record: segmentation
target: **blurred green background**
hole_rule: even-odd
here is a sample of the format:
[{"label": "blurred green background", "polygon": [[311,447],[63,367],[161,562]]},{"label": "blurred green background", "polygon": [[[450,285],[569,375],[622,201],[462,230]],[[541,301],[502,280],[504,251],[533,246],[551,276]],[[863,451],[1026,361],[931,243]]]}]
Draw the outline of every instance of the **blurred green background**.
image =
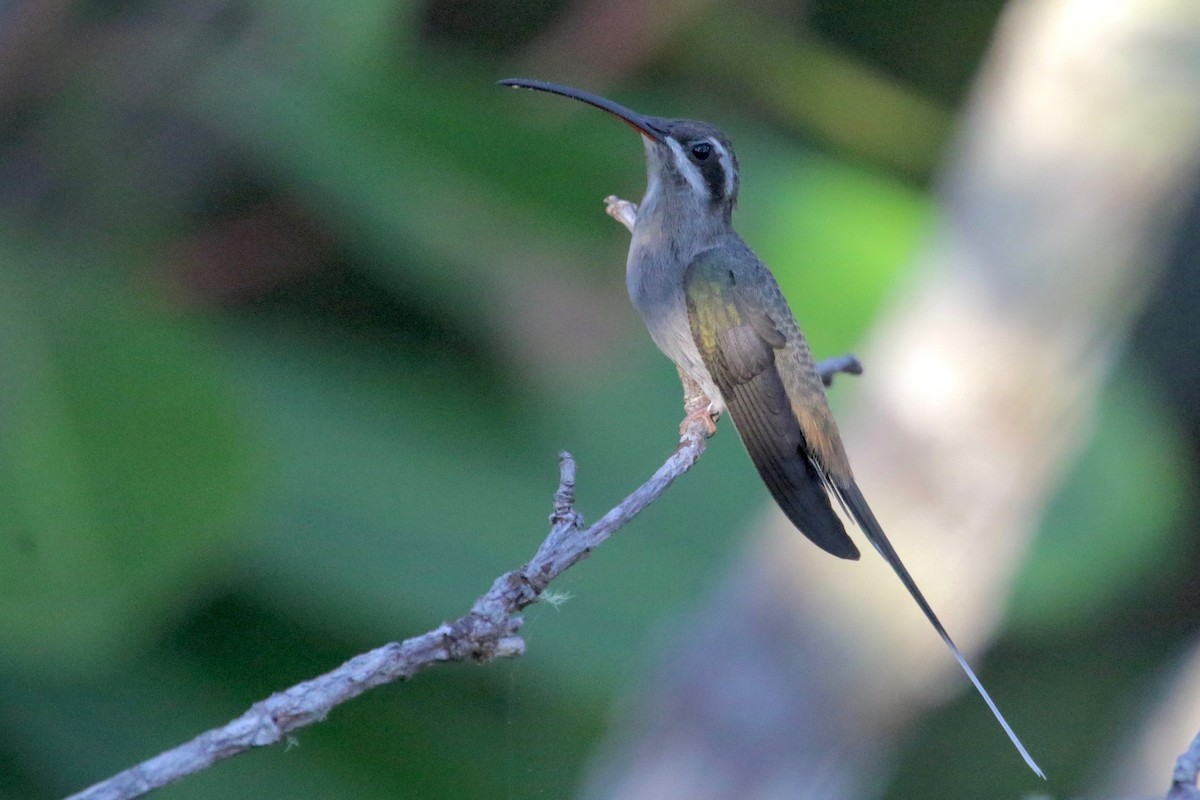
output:
[{"label": "blurred green background", "polygon": [[[419,633],[464,612],[495,576],[526,561],[545,534],[561,448],[579,459],[581,512],[594,519],[646,476],[673,447],[680,408],[675,370],[655,351],[624,295],[625,232],[602,213],[606,193],[637,200],[645,183],[640,143],[621,126],[562,101],[493,86],[537,63],[571,63],[542,38],[569,3],[204,0],[195,3],[43,1],[0,6],[0,798],[62,796],[226,721],[256,700],[384,642]],[[596,89],[650,114],[711,119],[731,133],[743,167],[739,229],[776,271],[819,355],[853,351],[934,219],[928,187],[1002,5],[931,0],[822,0],[805,4],[673,4],[673,22],[607,73],[537,74]],[[718,436],[700,467],[609,545],[557,584],[572,600],[528,612],[528,654],[515,662],[442,668],[366,695],[282,747],[240,757],[161,792],[161,797],[568,797],[577,785],[591,748],[604,735],[615,691],[637,683],[650,633],[697,602],[706,580],[720,574],[765,498],[733,435]],[[1009,714],[1044,726],[1021,731],[1065,797],[1094,779],[1157,674],[1181,654],[1200,621],[1194,575],[1195,413],[1169,315],[1143,330],[1105,397],[1096,436],[1051,507],[1012,604],[1005,632],[980,671]],[[893,796],[954,796],[969,769],[1014,761],[974,699],[965,695],[911,732]],[[1054,700],[1057,714],[1022,713]]]}]

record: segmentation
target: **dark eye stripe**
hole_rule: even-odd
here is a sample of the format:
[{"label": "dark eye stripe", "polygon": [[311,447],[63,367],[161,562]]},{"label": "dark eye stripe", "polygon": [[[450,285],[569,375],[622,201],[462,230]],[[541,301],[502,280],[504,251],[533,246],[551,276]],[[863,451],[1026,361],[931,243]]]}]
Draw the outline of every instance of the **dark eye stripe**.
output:
[{"label": "dark eye stripe", "polygon": [[720,142],[714,142],[714,146],[718,153],[720,162],[724,172],[725,179],[722,194],[726,196],[736,194],[737,185],[737,172],[736,161],[731,151],[726,149]]},{"label": "dark eye stripe", "polygon": [[713,159],[701,164],[701,173],[707,186],[709,194],[713,201],[721,201],[725,195],[726,182],[724,169],[719,159]]},{"label": "dark eye stripe", "polygon": [[720,159],[712,159],[716,149],[710,140],[700,140],[689,147],[691,157],[697,164],[705,182],[711,201],[720,202],[724,197],[726,183],[724,169]]},{"label": "dark eye stripe", "polygon": [[733,168],[725,147],[717,140],[711,138],[693,139],[690,143],[670,136],[666,141],[674,154],[676,175],[690,184],[692,192],[703,194],[710,203],[722,204],[735,189],[736,177],[729,172]]}]

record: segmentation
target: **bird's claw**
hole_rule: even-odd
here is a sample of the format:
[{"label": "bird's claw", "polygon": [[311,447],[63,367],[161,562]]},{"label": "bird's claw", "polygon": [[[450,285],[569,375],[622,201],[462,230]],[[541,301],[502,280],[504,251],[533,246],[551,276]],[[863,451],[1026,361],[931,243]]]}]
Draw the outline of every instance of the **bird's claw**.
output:
[{"label": "bird's claw", "polygon": [[712,404],[707,404],[701,407],[689,409],[680,425],[680,435],[684,436],[693,422],[699,421],[704,424],[706,438],[715,435],[717,428],[717,421],[721,412],[714,408]]},{"label": "bird's claw", "polygon": [[609,195],[604,199],[607,214],[622,224],[632,233],[636,222],[637,207],[634,203],[620,199],[614,195]]}]

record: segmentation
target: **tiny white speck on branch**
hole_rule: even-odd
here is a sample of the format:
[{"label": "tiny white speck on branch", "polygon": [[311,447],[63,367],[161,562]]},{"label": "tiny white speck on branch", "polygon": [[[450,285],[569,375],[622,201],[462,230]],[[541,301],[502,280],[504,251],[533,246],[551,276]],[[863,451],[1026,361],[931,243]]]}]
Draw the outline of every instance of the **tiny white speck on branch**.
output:
[{"label": "tiny white speck on branch", "polygon": [[[412,676],[437,663],[469,661],[483,662],[522,655],[526,644],[518,634],[524,620],[518,614],[538,599],[557,576],[583,559],[650,504],[697,461],[705,450],[708,427],[703,419],[691,417],[683,429],[676,450],[651,477],[593,525],[584,528],[582,517],[574,510],[576,469],[570,453],[560,452],[560,479],[550,520],[551,530],[532,560],[520,568],[501,575],[465,615],[421,635],[355,656],[330,672],[275,693],[253,705],[239,717],[70,796],[67,800],[129,800],[198,772],[218,762],[251,749],[288,741],[296,730],[325,719],[334,708],[375,687]],[[861,366],[853,356],[841,356],[817,365],[827,385],[837,372],[861,374]]]}]

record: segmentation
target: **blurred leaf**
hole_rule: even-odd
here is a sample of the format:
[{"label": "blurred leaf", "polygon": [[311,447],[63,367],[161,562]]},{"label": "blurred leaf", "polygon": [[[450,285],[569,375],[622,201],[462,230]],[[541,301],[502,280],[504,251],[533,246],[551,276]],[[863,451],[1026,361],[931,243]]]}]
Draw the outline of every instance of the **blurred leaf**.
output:
[{"label": "blurred leaf", "polygon": [[[600,198],[615,189],[614,175],[642,177],[641,151],[632,135],[622,148],[619,125],[595,126],[596,117],[581,106],[566,114],[552,103],[534,105],[527,95],[495,86],[496,75],[449,62],[430,72],[414,52],[402,63],[377,64],[352,74],[229,58],[198,77],[194,99],[208,120],[322,212],[345,236],[371,248],[378,261],[412,273],[405,286],[453,297],[465,313],[475,314],[467,300],[486,306],[488,286],[576,261],[592,244],[603,251],[613,224],[605,218]],[[533,124],[518,113],[531,107],[546,108],[541,121]],[[582,184],[595,186],[591,204],[580,203]],[[546,119],[571,120],[548,130]]]},{"label": "blurred leaf", "polygon": [[799,158],[782,148],[756,148],[741,156],[743,177],[742,202],[734,223],[774,272],[819,357],[833,356],[853,346],[872,322],[893,284],[904,271],[931,224],[932,206],[925,196],[894,181],[851,165],[815,155]]},{"label": "blurred leaf", "polygon": [[1037,631],[1088,627],[1119,611],[1119,604],[1157,569],[1171,565],[1174,549],[1170,546],[1182,516],[1189,469],[1183,438],[1145,383],[1125,367],[1105,390],[1094,435],[1058,495],[1048,504],[1039,534],[1012,589],[1010,615],[1013,628]]},{"label": "blurred leaf", "polygon": [[229,550],[232,523],[245,495],[249,471],[235,409],[182,323],[137,305],[120,287],[76,272],[65,279],[50,253],[10,253],[5,258],[9,268],[0,275],[0,370],[5,378],[0,400],[0,592],[0,657],[14,664],[74,664],[89,670],[171,615],[187,600],[181,587],[199,582]]},{"label": "blurred leaf", "polygon": [[859,59],[853,58],[836,46],[803,35],[767,15],[749,14],[737,6],[719,4],[692,29],[690,39],[676,54],[690,74],[704,75],[707,82],[722,84],[744,104],[750,96],[769,106],[777,117],[815,134],[851,155],[918,177],[928,174],[940,158],[951,129],[952,116],[944,106]]}]

